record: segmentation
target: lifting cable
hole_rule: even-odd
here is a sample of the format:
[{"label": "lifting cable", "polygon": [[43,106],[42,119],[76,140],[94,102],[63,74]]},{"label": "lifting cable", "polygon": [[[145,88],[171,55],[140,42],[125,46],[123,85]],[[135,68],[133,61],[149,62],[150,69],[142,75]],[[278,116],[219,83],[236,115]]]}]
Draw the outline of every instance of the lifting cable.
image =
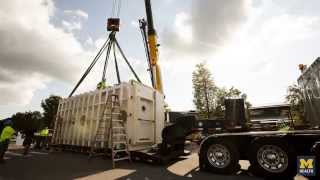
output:
[{"label": "lifting cable", "polygon": [[120,75],[119,71],[118,64],[116,56],[116,47],[114,42],[113,45],[113,51],[115,66],[116,72],[118,84],[122,83],[121,82]]},{"label": "lifting cable", "polygon": [[115,12],[114,14],[115,8],[115,4],[116,0],[113,0],[112,5],[111,16],[109,17],[114,17],[114,16]]},{"label": "lifting cable", "polygon": [[90,72],[101,56],[105,50],[107,51],[106,54],[103,71],[102,81],[105,81],[106,77],[106,72],[108,64],[110,53],[113,49],[113,54],[115,62],[115,68],[116,70],[118,83],[121,83],[120,74],[117,60],[116,55],[116,48],[118,48],[121,55],[129,67],[131,71],[134,75],[136,79],[139,83],[142,83],[140,79],[129,62],[123,51],[120,46],[116,38],[115,37],[116,32],[111,32],[108,39],[106,41],[101,48],[90,65],[80,79],[70,94],[69,97],[71,97]]},{"label": "lifting cable", "polygon": [[122,3],[122,0],[118,0],[118,4],[117,13],[117,17],[121,16],[120,15]]},{"label": "lifting cable", "polygon": [[[106,56],[104,64],[102,77],[102,81],[106,81],[106,73],[108,65],[110,53],[113,49],[113,54],[115,63],[115,67],[117,76],[117,80],[120,85],[121,82],[120,75],[116,54],[116,47],[118,48],[121,55],[139,83],[142,83],[140,79],[129,62],[128,60],[115,37],[117,29],[116,31],[111,30],[113,31],[110,33],[108,38],[99,51],[90,65],[80,79],[69,95],[69,97],[71,97],[90,72],[101,56],[106,49]],[[119,17],[121,9],[121,0],[113,0],[112,13],[112,17]],[[149,67],[150,65],[150,60],[149,62]]]},{"label": "lifting cable", "polygon": [[120,15],[121,10],[122,2],[121,0],[113,0],[112,5],[111,17],[118,18]]},{"label": "lifting cable", "polygon": [[151,62],[150,52],[149,50],[147,37],[146,28],[147,23],[146,23],[145,19],[140,19],[139,22],[140,29],[142,37],[145,50],[147,60],[148,64],[148,70],[150,74],[151,79],[152,87],[155,87],[154,79],[152,71],[152,67]]},{"label": "lifting cable", "polygon": [[102,81],[105,81],[106,79],[106,72],[108,64],[108,61],[111,49],[111,45],[112,41],[110,40],[107,46],[106,56],[104,64],[103,72],[102,77]]},{"label": "lifting cable", "polygon": [[103,52],[106,48],[109,43],[110,39],[107,39],[107,40],[103,45],[101,49],[99,50],[98,54],[97,54],[92,62],[85,72],[80,79],[70,94],[69,97],[71,97],[76,90],[83,81],[87,76],[94,66],[98,60],[101,56]]},{"label": "lifting cable", "polygon": [[119,50],[119,51],[126,63],[129,67],[131,71],[132,72],[139,83],[142,83],[140,79],[129,62],[120,46],[117,40],[115,38],[115,43],[117,47]]}]

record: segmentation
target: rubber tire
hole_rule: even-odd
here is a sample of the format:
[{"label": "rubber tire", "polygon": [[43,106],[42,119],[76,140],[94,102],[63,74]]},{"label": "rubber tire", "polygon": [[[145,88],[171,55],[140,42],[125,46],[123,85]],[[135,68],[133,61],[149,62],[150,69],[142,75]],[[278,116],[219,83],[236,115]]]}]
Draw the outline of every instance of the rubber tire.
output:
[{"label": "rubber tire", "polygon": [[[283,178],[289,179],[293,178],[296,174],[296,154],[294,150],[293,149],[295,148],[291,148],[285,140],[278,138],[264,138],[256,140],[250,145],[249,157],[250,165],[250,169],[249,167],[250,172],[256,176],[265,177],[263,178],[270,179],[285,179]],[[287,169],[282,172],[278,173],[273,173],[266,170],[258,163],[257,158],[257,153],[259,149],[259,148],[264,145],[272,145],[276,146],[280,148],[286,153],[287,153],[288,159],[288,165]]]},{"label": "rubber tire", "polygon": [[[231,142],[229,142],[225,140],[220,139],[216,139],[214,140],[209,140],[209,142],[205,142],[205,145],[204,143],[202,148],[201,146],[199,157],[199,162],[200,170],[204,170],[219,174],[234,174],[239,171],[240,167],[239,162],[239,153],[235,145]],[[224,168],[217,168],[213,166],[212,166],[207,157],[207,152],[211,145],[213,145],[214,144],[219,144],[224,146],[229,150],[230,154],[230,158],[231,160],[229,165]]]}]

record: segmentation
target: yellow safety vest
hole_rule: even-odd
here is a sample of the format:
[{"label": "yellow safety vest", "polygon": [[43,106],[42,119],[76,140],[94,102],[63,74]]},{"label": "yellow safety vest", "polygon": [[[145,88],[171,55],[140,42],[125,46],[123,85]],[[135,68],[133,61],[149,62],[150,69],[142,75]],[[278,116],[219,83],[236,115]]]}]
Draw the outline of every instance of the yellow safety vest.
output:
[{"label": "yellow safety vest", "polygon": [[15,132],[15,130],[10,126],[6,126],[3,130],[0,137],[0,142],[2,142],[6,140],[10,140],[14,134]]},{"label": "yellow safety vest", "polygon": [[97,88],[99,90],[101,90],[106,88],[106,84],[105,81],[102,81],[98,83]]},{"label": "yellow safety vest", "polygon": [[42,131],[41,129],[40,136],[48,136],[49,132],[49,129],[43,129]]}]

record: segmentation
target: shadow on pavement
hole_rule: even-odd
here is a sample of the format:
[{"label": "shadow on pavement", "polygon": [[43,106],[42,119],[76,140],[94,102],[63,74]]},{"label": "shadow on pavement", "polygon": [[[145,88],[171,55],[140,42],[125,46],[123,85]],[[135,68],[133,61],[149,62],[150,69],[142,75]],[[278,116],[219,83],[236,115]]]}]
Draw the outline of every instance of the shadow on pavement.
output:
[{"label": "shadow on pavement", "polygon": [[119,180],[199,180],[232,180],[257,180],[260,178],[254,177],[249,177],[246,171],[242,171],[239,175],[227,176],[214,174],[209,172],[204,172],[199,170],[198,167],[191,170],[183,174],[177,173],[170,171],[170,166],[165,167],[161,166],[154,169],[149,167],[141,167],[141,169],[139,165],[139,168],[136,168],[134,173],[132,173],[126,176],[119,178]]},{"label": "shadow on pavement", "polygon": [[195,164],[196,160],[191,158],[183,159],[166,166],[153,165],[141,162],[127,163],[129,162],[121,162],[117,163],[117,169],[112,169],[110,159],[105,160],[100,157],[93,159],[89,162],[86,156],[82,154],[63,152],[59,152],[49,153],[45,151],[31,151],[31,154],[27,156],[22,156],[22,150],[11,150],[6,155],[7,160],[5,164],[0,164],[0,179],[18,180],[57,179],[61,180],[68,179],[102,179],[107,180],[111,179],[130,180],[171,180],[175,179],[180,180],[188,179],[215,180],[229,180],[238,179],[236,180],[259,179],[257,178],[246,175],[245,171],[239,175],[233,176],[223,176],[205,172],[201,172],[197,169]]},{"label": "shadow on pavement", "polygon": [[111,164],[101,159],[93,160],[95,161],[89,163],[87,157],[81,154],[66,153],[66,152],[61,153],[57,152],[53,153],[33,151],[27,156],[21,156],[22,152],[15,150],[10,152],[6,154],[6,160],[5,164],[0,164],[0,179],[14,179],[21,180],[28,179],[32,180],[41,179],[74,179],[79,177],[83,177],[111,169]]}]

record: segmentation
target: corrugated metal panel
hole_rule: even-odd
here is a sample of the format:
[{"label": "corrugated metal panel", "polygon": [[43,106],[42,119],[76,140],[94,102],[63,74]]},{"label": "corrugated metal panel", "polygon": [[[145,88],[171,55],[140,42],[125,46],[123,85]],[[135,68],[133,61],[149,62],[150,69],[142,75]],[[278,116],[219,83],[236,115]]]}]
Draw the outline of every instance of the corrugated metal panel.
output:
[{"label": "corrugated metal panel", "polygon": [[[129,83],[122,83],[106,89],[104,90],[98,90],[74,96],[70,98],[62,99],[59,104],[55,126],[56,133],[53,139],[55,144],[69,145],[85,147],[89,147],[95,135],[98,124],[98,122],[101,118],[102,112],[109,93],[115,93],[119,95],[120,105],[120,109],[127,114],[126,125],[129,141],[129,149],[143,148],[161,142],[161,132],[164,126],[164,96],[152,88],[146,86],[131,80]],[[100,145],[104,148],[104,143]]]},{"label": "corrugated metal panel", "polygon": [[317,58],[317,59],[301,76],[298,80],[299,85],[301,88],[303,93],[304,99],[305,111],[306,121],[315,126],[319,126],[320,124],[320,72],[320,58]]}]

